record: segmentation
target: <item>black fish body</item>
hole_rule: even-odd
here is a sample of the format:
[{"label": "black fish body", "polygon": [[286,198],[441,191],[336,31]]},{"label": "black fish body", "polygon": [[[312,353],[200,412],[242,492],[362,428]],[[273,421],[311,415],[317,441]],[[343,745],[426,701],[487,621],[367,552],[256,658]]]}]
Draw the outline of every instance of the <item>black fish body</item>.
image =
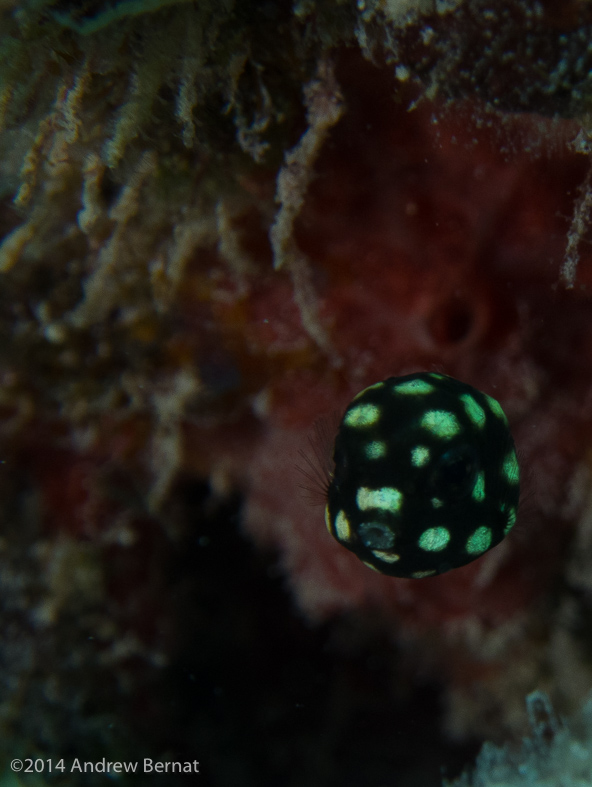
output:
[{"label": "black fish body", "polygon": [[374,570],[397,577],[418,578],[435,575],[471,562],[499,543],[515,524],[519,497],[519,467],[506,416],[496,400],[469,385],[440,373],[421,373],[384,380],[361,391],[348,406],[339,427],[334,448],[334,470],[327,492],[326,521],[330,534]]}]

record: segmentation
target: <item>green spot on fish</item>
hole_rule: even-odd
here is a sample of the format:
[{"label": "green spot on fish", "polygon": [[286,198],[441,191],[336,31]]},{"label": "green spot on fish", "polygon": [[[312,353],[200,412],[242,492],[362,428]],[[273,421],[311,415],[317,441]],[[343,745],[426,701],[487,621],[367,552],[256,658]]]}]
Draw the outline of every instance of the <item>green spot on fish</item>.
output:
[{"label": "green spot on fish", "polygon": [[466,548],[467,553],[473,555],[479,555],[486,551],[490,548],[492,539],[492,532],[490,528],[483,526],[481,526],[474,531],[467,541]]},{"label": "green spot on fish", "polygon": [[422,427],[427,430],[435,437],[445,439],[450,439],[457,435],[461,429],[458,419],[454,413],[444,410],[429,410],[423,414],[420,422]]},{"label": "green spot on fish", "polygon": [[438,552],[446,548],[447,545],[450,540],[450,532],[444,527],[434,527],[428,529],[421,534],[418,542],[420,549],[430,552]]},{"label": "green spot on fish", "polygon": [[429,460],[430,456],[430,451],[428,447],[421,445],[412,448],[411,453],[411,461],[413,466],[417,467],[421,467],[426,464]]}]

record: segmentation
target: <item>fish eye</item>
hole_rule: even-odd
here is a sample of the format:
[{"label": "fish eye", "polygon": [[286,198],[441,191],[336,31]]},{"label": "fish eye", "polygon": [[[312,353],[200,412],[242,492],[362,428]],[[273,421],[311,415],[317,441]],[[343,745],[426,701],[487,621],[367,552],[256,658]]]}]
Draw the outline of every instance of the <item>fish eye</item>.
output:
[{"label": "fish eye", "polygon": [[451,501],[462,499],[469,494],[473,488],[478,467],[478,462],[475,449],[468,444],[450,449],[441,455],[432,471],[429,483],[431,495],[440,499]]},{"label": "fish eye", "polygon": [[393,532],[385,524],[378,522],[366,522],[359,525],[358,532],[362,542],[366,547],[374,549],[389,549],[393,546],[395,539]]}]

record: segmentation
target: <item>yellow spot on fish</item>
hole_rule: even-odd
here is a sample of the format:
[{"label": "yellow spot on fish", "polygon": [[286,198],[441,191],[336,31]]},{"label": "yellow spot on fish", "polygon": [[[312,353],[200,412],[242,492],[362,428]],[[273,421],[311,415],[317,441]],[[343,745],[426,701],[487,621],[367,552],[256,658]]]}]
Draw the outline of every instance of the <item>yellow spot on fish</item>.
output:
[{"label": "yellow spot on fish", "polygon": [[335,529],[337,537],[340,541],[349,541],[351,537],[351,527],[348,519],[344,511],[342,509],[338,514],[335,521]]},{"label": "yellow spot on fish", "polygon": [[361,428],[373,425],[377,422],[380,416],[381,408],[372,404],[365,404],[353,407],[347,412],[344,418],[344,425],[356,428]]},{"label": "yellow spot on fish", "polygon": [[385,487],[378,489],[370,489],[362,486],[357,492],[356,499],[357,505],[360,510],[376,509],[375,508],[396,512],[400,510],[403,499],[403,495],[398,489],[391,487]]},{"label": "yellow spot on fish", "polygon": [[394,553],[388,552],[381,550],[372,550],[372,554],[378,559],[388,563],[392,563],[396,562],[400,560],[400,555]]},{"label": "yellow spot on fish", "polygon": [[369,391],[374,390],[378,390],[384,386],[384,381],[380,381],[367,387],[354,396],[352,401],[355,402],[359,398],[366,394]]},{"label": "yellow spot on fish", "polygon": [[329,507],[327,504],[325,507],[325,522],[327,529],[331,535],[334,535],[332,527],[331,517],[330,514]]}]

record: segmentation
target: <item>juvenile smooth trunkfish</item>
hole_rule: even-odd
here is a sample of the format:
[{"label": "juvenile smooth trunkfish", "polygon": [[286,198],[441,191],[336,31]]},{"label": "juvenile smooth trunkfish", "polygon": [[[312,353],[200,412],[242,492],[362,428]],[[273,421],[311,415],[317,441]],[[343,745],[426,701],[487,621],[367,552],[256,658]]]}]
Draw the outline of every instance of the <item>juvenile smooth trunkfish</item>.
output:
[{"label": "juvenile smooth trunkfish", "polygon": [[519,467],[514,444],[504,411],[497,400],[465,383],[440,373],[420,373],[383,380],[360,391],[348,406],[340,424],[334,447],[334,470],[328,486],[325,516],[328,531],[344,546],[356,554],[369,568],[392,576],[410,578],[429,577],[469,563],[499,543],[516,523],[520,488]]}]

